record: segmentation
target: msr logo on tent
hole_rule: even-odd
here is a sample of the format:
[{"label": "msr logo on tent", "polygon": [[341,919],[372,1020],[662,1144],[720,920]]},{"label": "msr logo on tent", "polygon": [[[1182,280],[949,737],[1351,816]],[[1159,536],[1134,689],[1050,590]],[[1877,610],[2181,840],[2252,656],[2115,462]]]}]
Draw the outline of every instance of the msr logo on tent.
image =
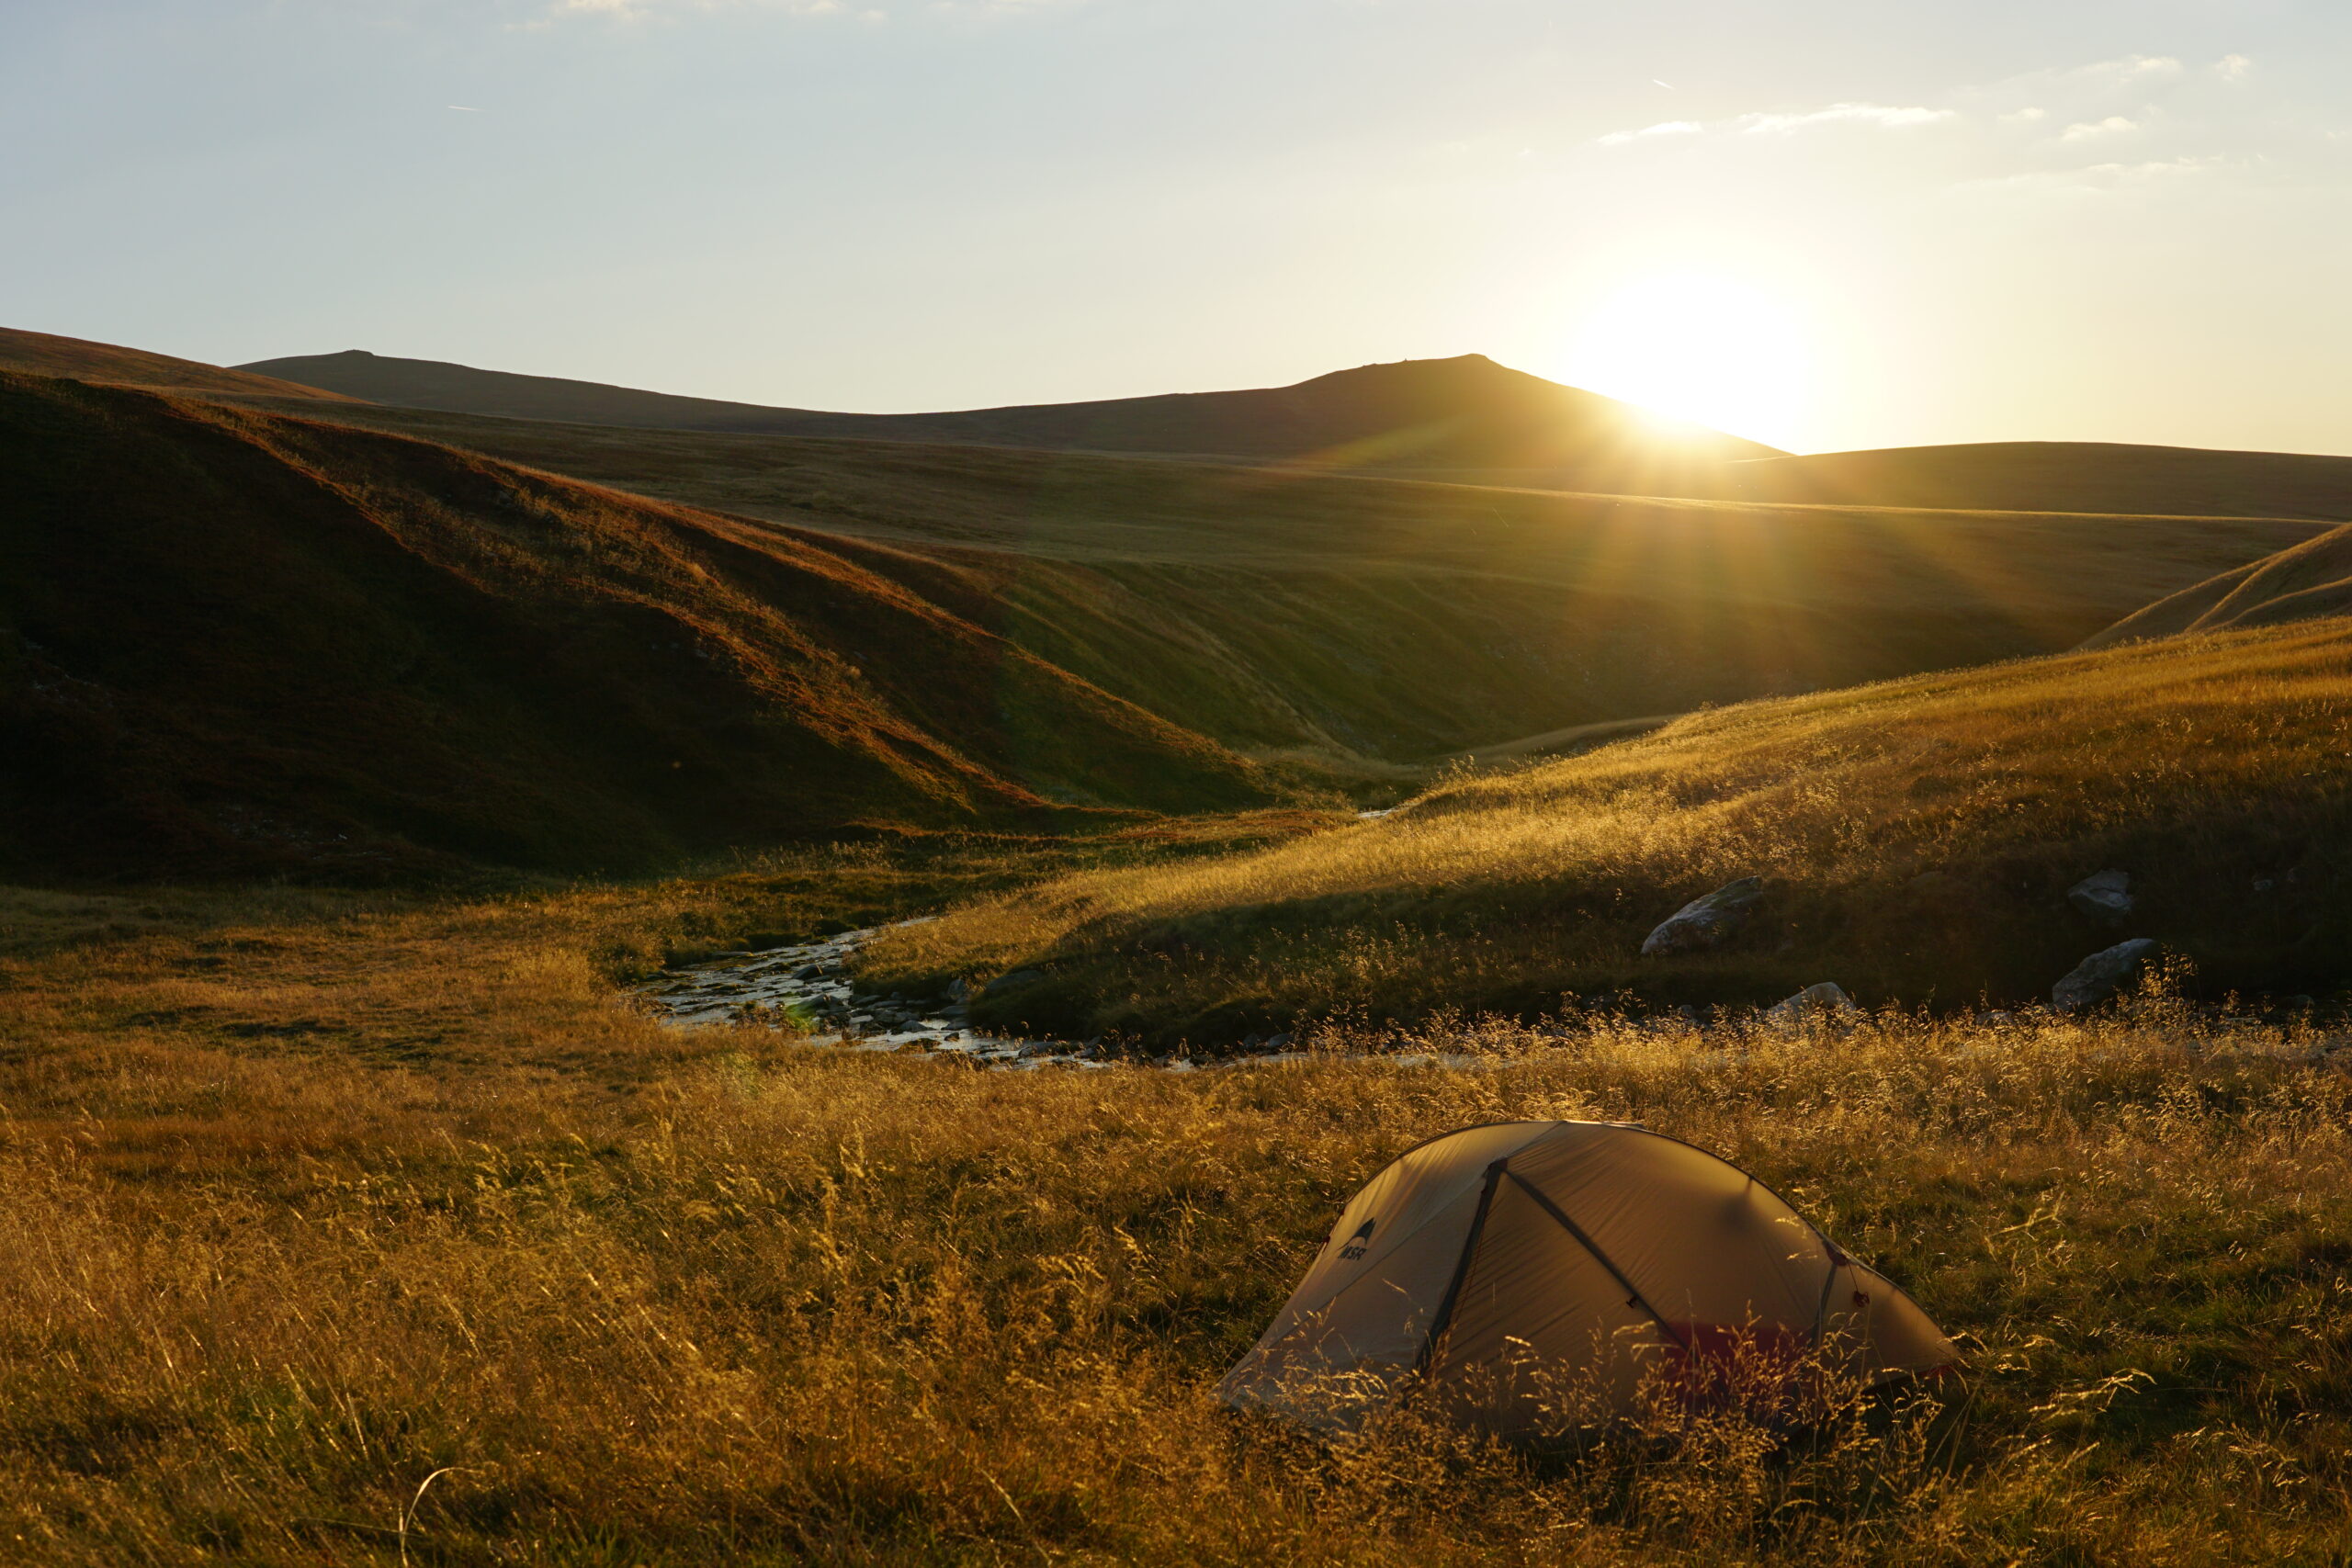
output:
[{"label": "msr logo on tent", "polygon": [[1369,1241],[1374,1232],[1376,1221],[1367,1219],[1342,1248],[1340,1256],[1342,1260],[1358,1260],[1366,1254]]}]

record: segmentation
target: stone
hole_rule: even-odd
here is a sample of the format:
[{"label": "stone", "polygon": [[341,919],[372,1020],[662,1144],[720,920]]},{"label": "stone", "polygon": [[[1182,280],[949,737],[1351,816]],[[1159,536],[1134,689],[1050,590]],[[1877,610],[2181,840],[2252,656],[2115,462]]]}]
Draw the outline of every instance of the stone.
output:
[{"label": "stone", "polygon": [[1717,947],[1745,924],[1763,893],[1762,878],[1749,875],[1685,905],[1649,934],[1640,951],[1646,957]]},{"label": "stone", "polygon": [[2158,943],[2149,939],[2133,939],[2090,954],[2052,987],[2052,1005],[2060,1012],[2078,1011],[2112,998],[2141,973],[2158,952]]},{"label": "stone", "polygon": [[1823,1017],[1858,1013],[1860,1010],[1841,987],[1833,982],[1822,982],[1811,986],[1765,1010],[1763,1017],[1768,1020],[1785,1022],[1799,1022]]},{"label": "stone", "polygon": [[2130,874],[2120,870],[2102,870],[2083,880],[2069,890],[2066,897],[2073,908],[2088,918],[2109,924],[2120,924],[2132,913],[2135,906],[2130,888]]},{"label": "stone", "polygon": [[989,983],[979,993],[982,998],[1001,996],[1045,978],[1044,971],[1034,968],[1014,971],[1000,976]]}]

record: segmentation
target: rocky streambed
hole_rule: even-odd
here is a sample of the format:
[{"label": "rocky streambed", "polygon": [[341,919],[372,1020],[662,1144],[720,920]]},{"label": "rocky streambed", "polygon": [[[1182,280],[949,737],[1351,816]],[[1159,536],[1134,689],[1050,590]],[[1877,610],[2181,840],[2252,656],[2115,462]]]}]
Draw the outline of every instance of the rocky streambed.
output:
[{"label": "rocky streambed", "polygon": [[[1055,1067],[1091,1070],[1125,1066],[1182,1072],[1218,1066],[1262,1066],[1306,1060],[1309,1053],[1287,1049],[1287,1034],[1258,1044],[1250,1054],[1212,1063],[1197,1063],[1186,1054],[1144,1059],[1107,1052],[1102,1043],[999,1036],[971,1027],[961,996],[918,998],[858,991],[847,976],[847,963],[859,949],[889,930],[926,923],[933,916],[779,947],[721,953],[706,962],[668,969],[633,988],[667,1025],[684,1028],[744,1023],[807,1029],[810,1045],[854,1050],[909,1052],[963,1059],[991,1069],[1022,1071]],[[1396,1065],[1449,1067],[1493,1066],[1500,1060],[1491,1055],[1419,1052],[1393,1055]]]},{"label": "rocky streambed", "polygon": [[[705,963],[667,970],[636,988],[667,1024],[682,1027],[745,1022],[807,1029],[813,1045],[871,1051],[905,1051],[959,1057],[999,1070],[1034,1070],[1047,1067],[1098,1069],[1115,1065],[1098,1043],[999,1036],[972,1028],[961,996],[918,998],[858,991],[847,977],[847,962],[859,949],[888,930],[925,923],[926,917],[781,947],[723,953]],[[1194,1064],[1177,1056],[1153,1065],[1186,1071]],[[1303,1053],[1281,1053],[1254,1060],[1301,1059]]]}]

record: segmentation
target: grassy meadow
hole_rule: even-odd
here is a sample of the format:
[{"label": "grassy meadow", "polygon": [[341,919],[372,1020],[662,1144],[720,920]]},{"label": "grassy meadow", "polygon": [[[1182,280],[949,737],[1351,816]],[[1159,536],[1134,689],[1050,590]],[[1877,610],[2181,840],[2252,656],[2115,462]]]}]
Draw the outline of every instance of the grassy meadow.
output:
[{"label": "grassy meadow", "polygon": [[[840,1053],[753,1028],[666,1033],[618,998],[615,981],[669,956],[908,911],[1071,862],[1067,851],[969,843],[921,854],[867,847],[762,862],[697,880],[446,900],[305,891],[0,896],[0,1560],[31,1564],[616,1563],[2339,1562],[2352,1525],[2352,1335],[2342,1268],[2352,1256],[2352,1084],[2309,1030],[2208,1019],[2158,996],[2107,1019],[1983,1026],[1881,1012],[1845,1034],[1444,1024],[1413,1043],[1480,1059],[1462,1071],[1373,1057],[1197,1072],[982,1073],[950,1061]],[[1206,1391],[1278,1306],[1351,1189],[1415,1140],[1469,1122],[1553,1116],[1641,1120],[1740,1161],[1913,1292],[1966,1349],[1969,1371],[1929,1402],[1850,1412],[1789,1450],[1734,1426],[1539,1464],[1397,1426],[1329,1450],[1219,1413]]]},{"label": "grassy meadow", "polygon": [[[915,993],[956,974],[978,979],[1034,967],[1045,977],[983,1003],[977,1017],[1006,1024],[1214,1048],[1309,1019],[1409,1023],[1462,1010],[1538,1016],[1563,1004],[1763,1004],[1826,979],[1871,1002],[1961,1007],[2032,1001],[2086,953],[2129,936],[2159,939],[2188,963],[2197,995],[2323,993],[2336,987],[2352,924],[2347,743],[2352,738],[2352,630],[2328,622],[2041,660],[1705,712],[1580,756],[1457,778],[1385,818],[1313,839],[1184,863],[1083,872],[984,900],[876,944],[863,959],[870,983]],[[1653,960],[1638,956],[1644,934],[1687,900],[1750,874],[1767,879],[1767,899],[1747,930],[1721,950]],[[2131,872],[2138,908],[2125,928],[2102,927],[2068,908],[2066,889],[2108,866]]]}]

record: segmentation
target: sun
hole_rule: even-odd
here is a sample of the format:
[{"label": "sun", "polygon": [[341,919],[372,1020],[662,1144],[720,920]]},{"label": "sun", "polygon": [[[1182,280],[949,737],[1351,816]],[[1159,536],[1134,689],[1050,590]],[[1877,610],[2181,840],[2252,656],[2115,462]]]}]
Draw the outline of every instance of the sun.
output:
[{"label": "sun", "polygon": [[1561,361],[1565,381],[1639,406],[1670,422],[1696,423],[1782,446],[1804,423],[1811,368],[1806,333],[1795,309],[1766,290],[1727,276],[1693,270],[1643,276],[1600,299],[1570,336]]}]

